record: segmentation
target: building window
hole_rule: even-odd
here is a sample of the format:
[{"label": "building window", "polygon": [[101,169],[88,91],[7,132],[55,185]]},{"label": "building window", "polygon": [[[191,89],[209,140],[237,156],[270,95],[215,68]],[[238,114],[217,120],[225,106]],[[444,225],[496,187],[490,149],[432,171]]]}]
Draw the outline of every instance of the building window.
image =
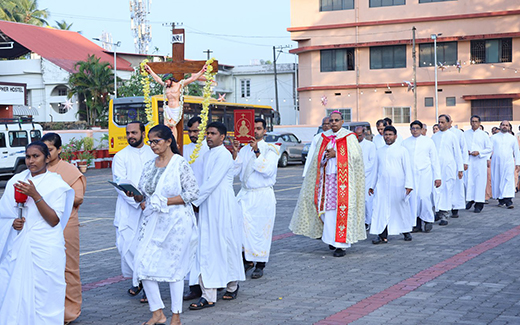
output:
[{"label": "building window", "polygon": [[[438,63],[449,65],[455,65],[458,59],[457,52],[457,42],[437,42],[437,59]],[[419,44],[419,66],[423,67],[436,65],[434,61],[435,56],[433,43],[429,43],[425,44]]]},{"label": "building window", "polygon": [[390,6],[405,5],[407,1],[403,0],[370,0],[369,3],[369,7],[379,7]]},{"label": "building window", "polygon": [[321,50],[320,53],[320,71],[322,72],[341,71],[354,70],[354,49],[349,48],[347,49]]},{"label": "building window", "polygon": [[484,99],[480,100],[471,100],[471,114],[480,116],[482,121],[494,121],[513,120],[513,109],[512,99]]},{"label": "building window", "polygon": [[456,97],[446,97],[446,106],[456,106]]},{"label": "building window", "polygon": [[345,10],[354,9],[354,0],[320,0],[320,11],[328,11]]},{"label": "building window", "polygon": [[384,107],[384,116],[388,116],[392,119],[394,123],[410,123],[410,114],[411,108],[409,107]]},{"label": "building window", "polygon": [[512,38],[506,38],[504,39],[479,40],[471,41],[471,60],[473,64],[491,63],[512,62]]},{"label": "building window", "polygon": [[370,68],[373,69],[406,68],[406,45],[397,45],[395,46],[390,46],[370,47]]},{"label": "building window", "polygon": [[341,109],[327,109],[327,116],[330,116],[331,113],[335,111],[339,111],[342,115],[344,121],[347,122],[351,122],[352,118],[351,117],[351,108],[345,108]]},{"label": "building window", "polygon": [[433,107],[434,105],[434,101],[433,97],[425,97],[425,107]]},{"label": "building window", "polygon": [[457,1],[455,0],[419,0],[419,3],[426,3],[437,2],[452,1]]},{"label": "building window", "polygon": [[249,98],[251,94],[250,92],[251,80],[249,79],[242,79],[240,80],[241,88],[241,97],[244,98]]}]

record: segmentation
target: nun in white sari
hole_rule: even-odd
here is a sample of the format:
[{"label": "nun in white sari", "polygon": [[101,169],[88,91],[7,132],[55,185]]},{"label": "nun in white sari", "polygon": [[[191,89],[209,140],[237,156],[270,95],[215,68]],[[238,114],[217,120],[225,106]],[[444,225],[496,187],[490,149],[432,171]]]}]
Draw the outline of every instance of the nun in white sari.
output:
[{"label": "nun in white sari", "polygon": [[[26,150],[26,164],[29,169],[16,175],[7,183],[0,204],[0,324],[35,325],[64,324],[65,288],[65,265],[66,259],[63,232],[71,212],[74,200],[74,191],[62,179],[58,174],[47,171],[49,152],[45,144],[38,141],[30,144]],[[23,212],[23,219],[19,219],[14,195],[15,187],[22,193],[28,195]]]}]

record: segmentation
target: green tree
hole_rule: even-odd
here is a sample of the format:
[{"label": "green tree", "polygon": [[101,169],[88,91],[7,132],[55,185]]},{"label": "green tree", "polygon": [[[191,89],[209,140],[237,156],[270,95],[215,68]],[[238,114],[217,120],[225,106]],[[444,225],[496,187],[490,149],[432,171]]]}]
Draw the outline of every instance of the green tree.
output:
[{"label": "green tree", "polygon": [[47,9],[38,9],[38,5],[37,0],[0,0],[0,19],[10,21],[34,25],[42,26],[47,25],[47,21],[45,19],[48,17],[49,13]]},{"label": "green tree", "polygon": [[96,123],[103,125],[107,124],[109,94],[114,91],[114,76],[109,63],[105,62],[100,62],[100,58],[95,57],[95,55],[90,55],[86,61],[79,61],[74,65],[77,72],[70,75],[69,80],[69,84],[70,88],[69,97],[75,94],[77,94],[81,104],[79,112],[80,116],[84,117],[88,125],[93,125]]},{"label": "green tree", "polygon": [[55,26],[54,27],[54,28],[62,30],[70,30],[73,24],[73,23],[68,24],[65,20],[60,21],[62,22],[55,21],[57,25]]},{"label": "green tree", "polygon": [[[123,81],[122,87],[118,87],[118,96],[123,97],[144,96],[143,91],[143,87],[141,82],[144,78],[137,69],[131,76],[130,80]],[[163,89],[161,85],[157,83],[152,80],[150,84],[150,96],[159,95],[163,93]]]}]

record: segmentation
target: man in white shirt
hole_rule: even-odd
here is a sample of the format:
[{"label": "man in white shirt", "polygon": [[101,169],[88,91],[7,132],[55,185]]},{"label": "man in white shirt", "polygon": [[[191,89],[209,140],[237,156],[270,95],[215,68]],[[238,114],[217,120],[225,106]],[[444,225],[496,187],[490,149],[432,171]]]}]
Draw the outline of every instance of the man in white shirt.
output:
[{"label": "man in white shirt", "polygon": [[481,124],[481,120],[479,116],[473,115],[470,120],[471,125],[471,129],[464,132],[464,135],[469,155],[468,166],[466,177],[466,210],[470,210],[474,203],[475,205],[474,213],[480,213],[484,206],[486,197],[487,175],[487,162],[492,152],[492,145],[488,135],[480,128]]},{"label": "man in white shirt", "polygon": [[269,257],[276,211],[276,200],[273,187],[276,182],[277,164],[279,157],[279,149],[276,145],[265,143],[264,138],[266,131],[266,121],[258,117],[255,121],[254,137],[247,145],[240,149],[240,144],[236,139],[233,143],[233,156],[235,160],[235,175],[239,175],[242,187],[237,196],[238,202],[242,210],[244,226],[244,236],[243,240],[245,272],[257,265],[251,275],[251,279],[260,279],[263,275],[263,270]]},{"label": "man in white shirt", "polygon": [[491,160],[491,176],[493,197],[499,200],[499,207],[506,207],[510,209],[514,208],[512,199],[515,195],[515,181],[514,177],[515,169],[518,170],[520,167],[520,157],[518,141],[515,137],[509,133],[511,128],[509,121],[503,120],[500,125],[500,132],[492,136],[491,139],[493,147],[493,152]]},{"label": "man in white shirt", "polygon": [[403,141],[402,146],[408,150],[414,178],[414,190],[411,194],[410,205],[412,215],[416,220],[416,224],[412,232],[422,232],[422,224],[424,221],[424,232],[430,232],[432,228],[434,220],[433,207],[433,187],[438,188],[441,184],[441,173],[437,150],[433,141],[428,137],[421,134],[424,126],[421,122],[416,120],[410,124],[410,128],[412,136]]},{"label": "man in white shirt", "polygon": [[[136,186],[138,185],[143,169],[144,164],[148,161],[156,157],[150,147],[144,143],[145,131],[145,125],[137,120],[129,123],[126,127],[126,137],[129,145],[120,151],[114,156],[112,165],[113,181],[117,183],[129,182]],[[126,196],[124,192],[116,189],[118,195],[115,212],[114,225],[116,228],[116,245],[121,256],[121,267],[123,276],[132,278],[134,266],[134,257],[136,246],[136,237],[141,217],[141,206],[131,197]],[[129,288],[128,293],[134,296],[140,293],[142,286]]]},{"label": "man in white shirt", "polygon": [[371,141],[366,140],[364,127],[360,126],[355,128],[355,132],[362,150],[364,166],[365,176],[365,227],[368,231],[371,223],[373,205],[373,197],[368,194],[369,186],[368,180],[372,179],[375,168],[377,158],[377,154],[375,146]]}]

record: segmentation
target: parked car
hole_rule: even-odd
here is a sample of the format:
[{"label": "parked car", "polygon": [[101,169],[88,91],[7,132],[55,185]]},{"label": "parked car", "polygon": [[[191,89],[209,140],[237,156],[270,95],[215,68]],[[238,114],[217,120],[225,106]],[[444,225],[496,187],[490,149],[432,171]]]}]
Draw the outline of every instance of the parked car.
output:
[{"label": "parked car", "polygon": [[[366,132],[366,139],[370,141],[372,141],[373,135],[370,124],[369,122],[343,122],[345,123],[341,126],[344,128],[353,132],[357,126],[362,126],[365,128]],[[318,129],[317,134],[323,132],[321,126],[319,126]]]},{"label": "parked car", "polygon": [[269,143],[273,143],[280,146],[280,156],[278,165],[281,167],[286,167],[289,161],[302,161],[302,151],[305,144],[300,140],[292,133],[286,133],[268,132],[265,137],[265,141]]},{"label": "parked car", "polygon": [[312,143],[306,143],[303,148],[302,153],[302,163],[305,164],[307,157],[311,144]]},{"label": "parked car", "polygon": [[0,119],[0,180],[5,180],[9,179],[14,175],[26,169],[25,160],[25,146],[31,142],[40,140],[42,136],[42,129],[41,125],[33,123],[31,119]]}]

